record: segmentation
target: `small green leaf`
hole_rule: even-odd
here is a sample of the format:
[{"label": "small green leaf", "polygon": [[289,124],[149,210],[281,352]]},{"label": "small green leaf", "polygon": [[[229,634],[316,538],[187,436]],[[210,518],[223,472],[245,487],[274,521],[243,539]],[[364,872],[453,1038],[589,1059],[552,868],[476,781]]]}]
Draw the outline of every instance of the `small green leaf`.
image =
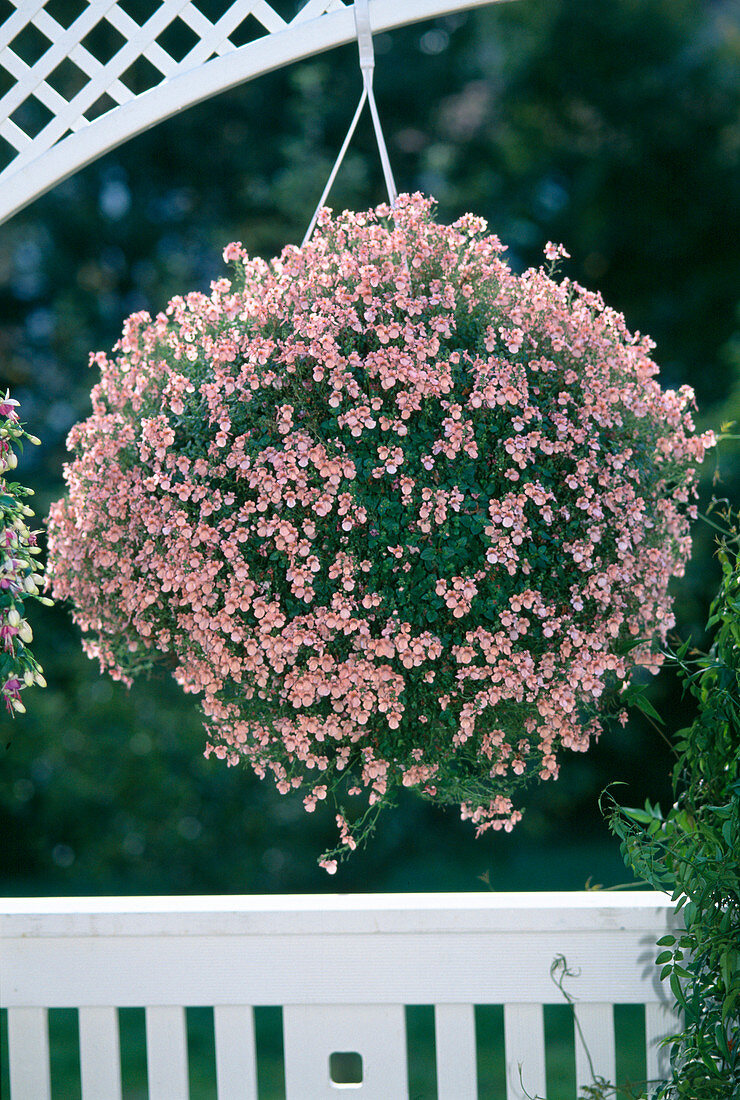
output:
[{"label": "small green leaf", "polygon": [[634,697],[630,702],[640,710],[647,716],[658,722],[662,725],[664,722],[662,718],[655,708],[645,696],[641,694]]}]

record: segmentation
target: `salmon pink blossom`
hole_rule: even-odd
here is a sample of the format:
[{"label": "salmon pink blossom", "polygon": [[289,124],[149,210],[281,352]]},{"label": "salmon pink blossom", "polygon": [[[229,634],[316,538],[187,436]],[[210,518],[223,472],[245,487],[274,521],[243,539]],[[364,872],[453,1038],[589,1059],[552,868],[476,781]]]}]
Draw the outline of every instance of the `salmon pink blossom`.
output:
[{"label": "salmon pink blossom", "polygon": [[313,240],[269,262],[249,258],[239,243],[225,249],[234,273],[205,292],[174,298],[160,315],[133,314],[111,356],[91,357],[102,377],[92,390],[92,415],[70,431],[66,497],[52,507],[49,532],[54,596],[72,601],[87,653],[123,680],[165,657],[184,690],[201,696],[210,751],[233,766],[244,762],[311,811],[333,804],[339,845],[321,858],[326,870],[368,837],[378,813],[402,786],[459,808],[478,830],[510,830],[522,815],[514,798],[528,782],[555,779],[562,750],[583,752],[599,733],[598,714],[621,712],[620,691],[636,666],[656,671],[672,616],[668,581],[684,572],[698,467],[714,438],[694,432],[691,390],[661,390],[649,338],[633,334],[598,295],[554,274],[566,250],[548,241],[550,266],[514,274],[503,260],[504,247],[480,219],[467,214],[449,226],[434,222],[431,200],[417,194],[360,214],[322,212]]}]

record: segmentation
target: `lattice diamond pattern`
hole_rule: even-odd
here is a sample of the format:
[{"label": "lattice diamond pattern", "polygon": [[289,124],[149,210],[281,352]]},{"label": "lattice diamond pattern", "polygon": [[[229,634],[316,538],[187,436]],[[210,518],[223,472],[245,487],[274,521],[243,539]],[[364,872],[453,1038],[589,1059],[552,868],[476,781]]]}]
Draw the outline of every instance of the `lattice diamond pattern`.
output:
[{"label": "lattice diamond pattern", "polygon": [[[238,50],[236,42],[266,37],[286,29],[289,23],[268,0],[198,0],[166,0],[144,3],[133,0],[48,0],[11,0],[14,10],[0,27],[0,66],[14,82],[0,100],[0,148],[10,147],[10,161],[0,174],[0,180],[15,173],[59,143],[67,135],[82,130],[104,114],[112,120],[117,111],[148,90],[199,68],[210,60]],[[290,25],[316,18],[345,6],[341,0],[296,0]],[[292,6],[284,0],[274,0],[284,12]]]}]

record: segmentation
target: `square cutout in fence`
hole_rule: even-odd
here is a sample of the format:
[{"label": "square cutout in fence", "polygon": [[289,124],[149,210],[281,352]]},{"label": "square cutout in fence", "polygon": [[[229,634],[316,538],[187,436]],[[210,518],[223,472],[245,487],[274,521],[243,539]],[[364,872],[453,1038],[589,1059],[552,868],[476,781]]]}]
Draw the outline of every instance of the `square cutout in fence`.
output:
[{"label": "square cutout in fence", "polygon": [[14,54],[29,66],[33,66],[47,51],[52,44],[46,36],[32,23],[28,23],[13,39],[10,46]]},{"label": "square cutout in fence", "polygon": [[269,0],[271,8],[282,18],[289,23],[305,5],[310,0]]},{"label": "square cutout in fence", "polygon": [[46,83],[51,87],[67,101],[71,101],[89,82],[89,76],[68,58],[64,58],[46,78]]},{"label": "square cutout in fence", "polygon": [[250,14],[229,34],[229,41],[237,48],[257,40],[265,36],[269,33],[263,24],[254,15]]},{"label": "square cutout in fence", "polygon": [[25,134],[32,138],[36,137],[54,118],[52,111],[33,96],[29,96],[10,116],[10,120],[16,124]]},{"label": "square cutout in fence", "polygon": [[79,1053],[79,1017],[77,1008],[53,1008],[48,1010],[48,1019],[51,1087],[53,1096],[62,1096],[67,1100],[80,1100],[81,1092],[80,1060]]},{"label": "square cutout in fence", "polygon": [[4,171],[12,162],[17,154],[17,150],[8,142],[3,138],[0,137],[0,172]]},{"label": "square cutout in fence", "polygon": [[548,1100],[565,1100],[576,1095],[575,1045],[574,1016],[572,1007],[568,1004],[544,1005],[544,1027],[545,1035],[547,1092]]},{"label": "square cutout in fence", "polygon": [[147,1092],[147,1065],[145,1023],[145,1009],[137,1007],[118,1008],[120,1042],[122,1087],[124,1096],[145,1096]]},{"label": "square cutout in fence", "polygon": [[643,1005],[621,1004],[614,1007],[616,1071],[617,1087],[623,1089],[626,1096],[638,1096],[644,1094],[646,1078],[646,1055],[645,1010]]},{"label": "square cutout in fence", "polygon": [[406,1021],[407,1059],[409,1095],[424,1100],[437,1100],[436,1053],[435,1030],[435,1010],[433,1005],[410,1005],[405,1007]]},{"label": "square cutout in fence", "polygon": [[199,36],[181,18],[176,18],[158,35],[156,41],[175,62],[180,63],[197,44],[200,40]]},{"label": "square cutout in fence", "polygon": [[76,19],[86,11],[89,5],[85,0],[46,0],[44,7],[45,12],[49,16],[64,29],[68,29]]},{"label": "square cutout in fence", "polygon": [[140,55],[121,75],[121,81],[136,95],[140,94],[161,83],[164,78],[163,73],[144,57]]},{"label": "square cutout in fence", "polygon": [[284,1049],[282,1011],[281,1006],[254,1006],[255,1037],[257,1060],[258,1094],[261,1100],[268,1097],[275,1100],[285,1100]]},{"label": "square cutout in fence", "polygon": [[475,1005],[475,1020],[478,1086],[480,1096],[506,1096],[506,1071],[503,1005]]},{"label": "square cutout in fence", "polygon": [[155,14],[161,5],[159,0],[117,0],[117,6],[141,27]]},{"label": "square cutout in fence", "polygon": [[7,1009],[0,1009],[0,1096],[10,1096],[9,1067],[9,1051],[8,1036]]},{"label": "square cutout in fence", "polygon": [[361,1086],[363,1081],[363,1069],[362,1056],[357,1052],[333,1052],[329,1057],[329,1073],[330,1083],[336,1088],[356,1088]]},{"label": "square cutout in fence", "polygon": [[201,1100],[216,1100],[216,1071],[214,1029],[214,1015],[212,1007],[186,1007],[186,1016],[189,1080],[191,1097]]},{"label": "square cutout in fence", "polygon": [[102,18],[82,40],[82,44],[96,60],[105,66],[126,44],[127,40],[124,35],[106,20]]},{"label": "square cutout in fence", "polygon": [[210,23],[215,24],[225,13],[232,6],[228,0],[197,0],[197,9]]},{"label": "square cutout in fence", "polygon": [[107,94],[104,94],[84,112],[84,116],[88,122],[90,122],[116,108],[118,103]]},{"label": "square cutout in fence", "polygon": [[2,67],[0,67],[0,98],[5,96],[16,84],[16,79],[9,71]]}]

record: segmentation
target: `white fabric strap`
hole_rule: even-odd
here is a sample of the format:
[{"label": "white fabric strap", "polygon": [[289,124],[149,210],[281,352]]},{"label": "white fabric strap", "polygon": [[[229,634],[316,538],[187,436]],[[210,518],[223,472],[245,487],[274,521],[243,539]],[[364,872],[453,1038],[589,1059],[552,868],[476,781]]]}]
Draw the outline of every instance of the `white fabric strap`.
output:
[{"label": "white fabric strap", "polygon": [[359,102],[348,131],[323,192],[302,242],[303,248],[311,238],[320,211],[324,206],[355,130],[366,101],[369,105],[390,205],[394,209],[397,198],[397,191],[373,91],[374,55],[370,22],[368,0],[354,0],[353,6],[359,53],[359,60],[363,83],[363,89]]},{"label": "white fabric strap", "polygon": [[372,40],[372,33],[370,24],[368,0],[355,0],[353,5],[356,33],[358,43],[360,67],[363,72],[374,69],[374,50]]}]

